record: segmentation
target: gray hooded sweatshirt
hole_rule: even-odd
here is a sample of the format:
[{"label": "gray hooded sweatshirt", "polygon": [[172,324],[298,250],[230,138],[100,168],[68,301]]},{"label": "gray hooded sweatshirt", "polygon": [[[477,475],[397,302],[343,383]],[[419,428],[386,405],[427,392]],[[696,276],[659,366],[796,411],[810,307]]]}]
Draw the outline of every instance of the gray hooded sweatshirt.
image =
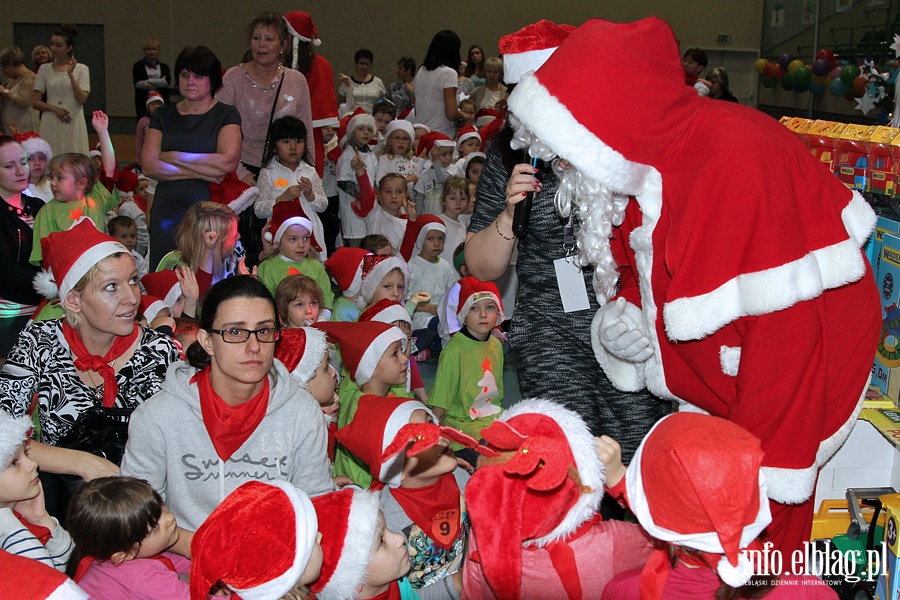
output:
[{"label": "gray hooded sweatshirt", "polygon": [[273,368],[278,377],[270,377],[270,395],[266,414],[256,429],[237,451],[223,464],[217,455],[202,418],[198,389],[189,379],[198,371],[185,362],[176,362],[170,366],[162,388],[134,411],[129,426],[129,437],[121,467],[121,474],[146,479],[161,495],[168,508],[176,517],[180,526],[194,532],[226,496],[247,481],[289,481],[311,497],[332,491],[331,464],[327,456],[327,433],[319,405],[309,393],[299,387],[281,362],[275,359]]}]

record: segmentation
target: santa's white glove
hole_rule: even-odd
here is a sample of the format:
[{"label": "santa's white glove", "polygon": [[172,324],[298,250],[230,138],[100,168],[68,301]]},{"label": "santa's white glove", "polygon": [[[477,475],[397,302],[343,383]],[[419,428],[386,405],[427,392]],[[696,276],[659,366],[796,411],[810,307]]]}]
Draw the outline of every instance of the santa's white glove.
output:
[{"label": "santa's white glove", "polygon": [[641,330],[629,325],[623,317],[627,303],[625,299],[620,297],[602,315],[599,325],[599,340],[603,347],[611,354],[623,360],[636,363],[644,362],[652,356],[654,352],[651,341]]}]

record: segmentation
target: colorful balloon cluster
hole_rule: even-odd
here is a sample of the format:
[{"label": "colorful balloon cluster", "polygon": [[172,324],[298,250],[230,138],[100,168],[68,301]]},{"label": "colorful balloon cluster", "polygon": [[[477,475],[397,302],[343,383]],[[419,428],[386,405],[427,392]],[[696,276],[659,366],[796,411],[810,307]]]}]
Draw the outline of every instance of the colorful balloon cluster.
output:
[{"label": "colorful balloon cluster", "polygon": [[860,67],[846,60],[838,61],[830,49],[821,49],[817,53],[812,64],[806,64],[803,60],[795,58],[786,52],[773,61],[763,58],[758,59],[754,65],[755,71],[761,74],[761,84],[767,88],[773,88],[779,80],[783,89],[798,92],[809,91],[814,94],[824,94],[826,90],[835,96],[851,98],[861,96],[866,93],[869,78],[862,74]]}]

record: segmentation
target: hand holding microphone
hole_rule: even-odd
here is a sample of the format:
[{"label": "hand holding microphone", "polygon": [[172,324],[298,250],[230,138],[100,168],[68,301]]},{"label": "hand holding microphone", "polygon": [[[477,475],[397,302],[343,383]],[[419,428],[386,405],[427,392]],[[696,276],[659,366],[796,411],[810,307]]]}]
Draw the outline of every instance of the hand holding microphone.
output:
[{"label": "hand holding microphone", "polygon": [[512,214],[513,221],[512,228],[513,234],[518,237],[523,237],[527,234],[529,223],[533,196],[535,191],[540,191],[542,185],[535,175],[537,171],[537,159],[533,158],[532,164],[522,163],[515,165],[506,189],[507,203],[507,211]]}]

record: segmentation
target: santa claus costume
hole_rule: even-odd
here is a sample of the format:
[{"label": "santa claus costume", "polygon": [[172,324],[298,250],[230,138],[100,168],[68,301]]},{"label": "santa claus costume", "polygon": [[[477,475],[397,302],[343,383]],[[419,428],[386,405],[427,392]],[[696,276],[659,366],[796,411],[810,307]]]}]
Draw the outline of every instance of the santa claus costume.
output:
[{"label": "santa claus costume", "polygon": [[[538,71],[523,77],[509,99],[511,117],[523,138],[531,137],[531,151],[547,161],[558,155],[572,166],[563,170],[561,186],[573,192],[556,197],[562,211],[573,205],[583,225],[578,242],[582,257],[595,265],[595,288],[601,297],[619,299],[604,305],[594,318],[592,340],[599,363],[620,390],[650,389],[656,395],[733,420],[761,439],[773,521],[768,534],[780,549],[790,552],[810,536],[813,491],[819,467],[840,447],[855,422],[868,381],[881,321],[876,286],[861,249],[874,225],[875,215],[859,194],[849,190],[816,162],[796,136],[762,113],[740,105],[710,102],[685,85],[673,32],[662,20],[651,18],[625,25],[595,19],[576,29]],[[595,77],[585,90],[583,69],[605,56],[626,57],[641,74],[627,100]]]}]

